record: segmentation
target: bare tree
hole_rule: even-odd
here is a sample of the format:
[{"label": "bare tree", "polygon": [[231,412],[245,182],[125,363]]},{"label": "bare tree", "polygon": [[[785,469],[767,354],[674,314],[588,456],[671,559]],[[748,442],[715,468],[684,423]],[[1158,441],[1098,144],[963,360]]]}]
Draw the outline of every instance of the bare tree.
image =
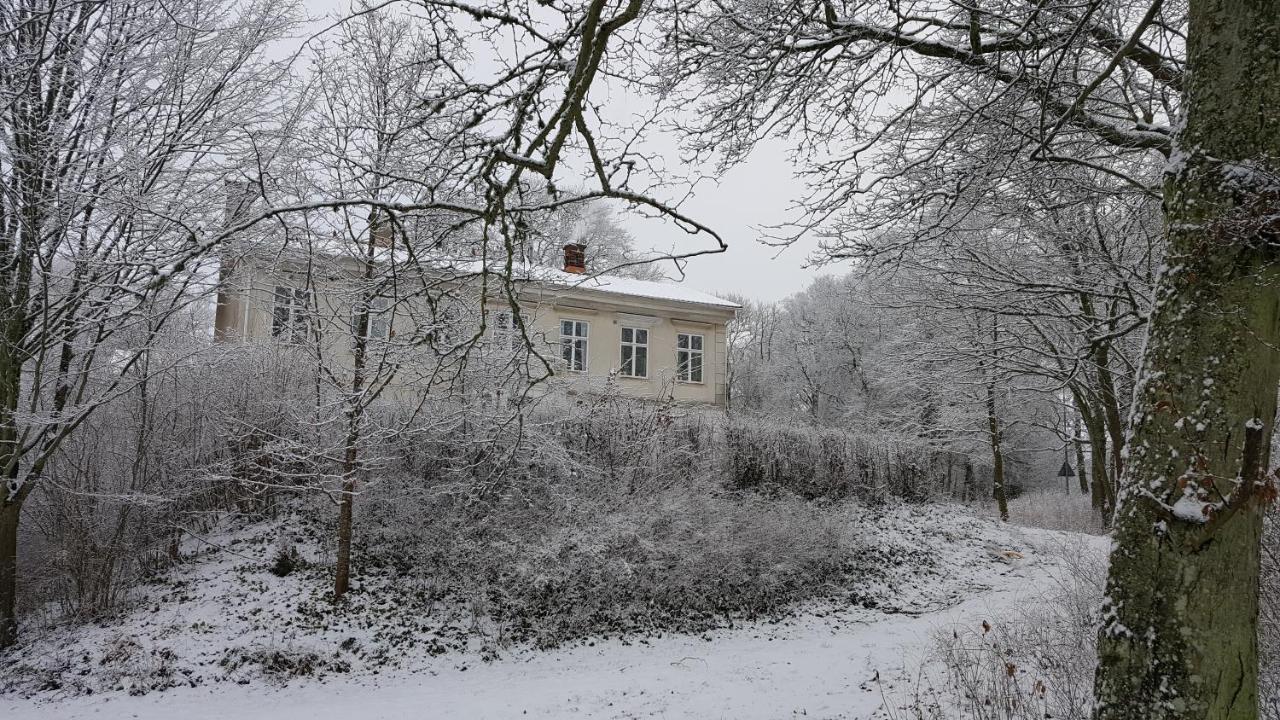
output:
[{"label": "bare tree", "polygon": [[[1257,0],[951,3],[942,0],[864,1],[799,0],[785,3],[717,2],[672,5],[671,78],[689,80],[690,99],[704,111],[691,127],[694,146],[736,161],[767,133],[797,137],[813,189],[792,232],[822,229],[831,255],[910,254],[915,243],[968,218],[974,205],[960,189],[994,187],[1039,160],[1088,168],[1154,196],[1154,171],[1169,161],[1163,192],[1168,251],[1151,314],[1124,455],[1115,452],[1110,474],[1119,475],[1117,537],[1099,646],[1097,717],[1253,717],[1257,711],[1256,617],[1261,506],[1270,498],[1265,441],[1273,426],[1278,375],[1272,216],[1279,127],[1265,109],[1277,106],[1275,14],[1273,4]],[[1091,437],[1109,435],[1113,449],[1123,443],[1123,388],[1115,382],[1093,400]],[[1094,339],[1118,336],[1125,326],[1107,327],[1122,315],[1094,306]],[[878,230],[912,225],[907,242],[877,247]],[[1090,370],[1104,389],[1113,359],[1095,352]],[[911,181],[917,169],[933,177],[928,185]]]},{"label": "bare tree", "polygon": [[[407,385],[405,357],[416,349],[437,361],[424,370],[421,387],[444,393],[479,366],[471,353],[500,329],[529,352],[493,371],[547,379],[552,365],[525,326],[519,308],[523,261],[543,261],[564,242],[549,244],[546,233],[566,228],[595,245],[603,262],[623,269],[655,259],[632,254],[627,235],[604,214],[604,200],[649,210],[716,239],[712,248],[662,258],[676,259],[724,249],[718,237],[665,202],[632,189],[638,158],[618,129],[601,120],[589,96],[592,83],[608,62],[610,42],[640,16],[641,2],[606,2],[538,8],[501,3],[473,4],[428,1],[361,5],[338,24],[336,40],[315,53],[313,91],[302,107],[310,132],[301,143],[284,136],[278,152],[298,158],[291,173],[254,178],[260,211],[240,214],[231,232],[276,225],[302,255],[291,260],[311,278],[343,277],[351,324],[331,323],[310,335],[319,379],[341,398],[325,408],[340,413],[344,425],[338,488],[332,492],[339,509],[334,595],[341,598],[349,585],[354,503],[366,466],[361,455],[371,409],[391,385]],[[378,313],[387,313],[395,336],[374,341],[369,333]],[[327,348],[346,327],[350,344],[338,354]],[[319,295],[334,293],[321,282],[306,296],[320,309]],[[432,317],[412,317],[414,305],[426,305]],[[575,169],[584,174],[571,182],[560,179]]]},{"label": "bare tree", "polygon": [[[0,400],[0,459],[7,487],[0,504],[0,647],[14,643],[17,629],[15,610],[18,526],[22,508],[64,440],[100,405],[128,387],[165,315],[189,302],[202,275],[188,248],[194,243],[193,228],[219,226],[221,207],[204,201],[228,170],[226,157],[244,149],[252,129],[264,123],[275,69],[262,59],[262,49],[288,26],[288,3],[251,3],[235,10],[227,3],[194,0],[169,4],[162,14],[145,2],[83,2],[67,4],[32,0],[0,7],[0,247]],[[124,330],[148,329],[121,343]]]}]

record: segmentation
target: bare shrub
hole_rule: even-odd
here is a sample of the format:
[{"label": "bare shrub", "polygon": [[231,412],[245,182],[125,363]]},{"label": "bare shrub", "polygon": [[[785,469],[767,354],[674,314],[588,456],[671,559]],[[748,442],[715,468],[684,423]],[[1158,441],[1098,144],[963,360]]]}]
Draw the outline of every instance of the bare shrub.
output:
[{"label": "bare shrub", "polygon": [[105,405],[68,437],[45,471],[46,480],[26,504],[23,540],[29,550],[24,555],[20,603],[29,619],[41,612],[84,618],[114,610],[137,580],[179,559],[181,541],[210,527],[221,513],[261,518],[277,509],[277,489],[292,482],[277,447],[284,438],[301,438],[305,428],[287,425],[292,415],[285,412],[306,385],[293,356],[270,347],[239,347],[227,352],[194,342],[180,342],[150,351],[138,372],[145,374],[129,391]]},{"label": "bare shrub", "polygon": [[[878,478],[912,472],[905,460],[890,471],[884,467],[911,455],[903,450],[832,432],[778,434],[766,424],[751,430],[711,412],[604,397],[581,403],[550,402],[531,411],[521,425],[468,413],[424,431],[405,450],[405,470],[380,474],[377,491],[362,499],[356,548],[360,567],[394,572],[405,585],[433,588],[425,602],[448,596],[471,607],[476,623],[501,641],[531,642],[544,647],[599,634],[696,630],[779,613],[799,601],[838,594],[863,602],[851,588],[864,587],[905,562],[925,567],[931,560],[923,550],[882,541],[869,548],[863,535],[865,508],[860,501],[892,498],[883,487],[877,493],[820,493],[815,503],[793,483],[767,483],[742,491],[726,474],[739,447],[721,439],[728,432],[759,446],[757,456],[772,464],[802,452],[786,440],[820,449],[827,440],[841,444],[828,458],[862,447]],[[790,464],[788,472],[802,472],[801,462],[819,464],[823,457],[818,451]],[[823,481],[856,484],[829,465]],[[452,415],[439,407],[425,414],[442,419]],[[869,593],[865,603],[884,602]]]},{"label": "bare shrub", "polygon": [[1088,720],[1092,711],[1098,610],[1105,583],[1106,553],[1094,547],[1064,544],[1043,549],[1058,559],[1039,596],[1018,604],[1002,617],[974,618],[963,626],[938,631],[920,676],[924,679],[904,703],[890,702],[886,708],[890,716],[923,719],[962,718],[969,720],[1041,720],[1052,717],[1067,720]]},{"label": "bare shrub", "polygon": [[[1015,525],[1060,531],[1079,532],[1097,535],[1105,532],[1100,513],[1092,506],[1088,494],[1049,492],[1027,493],[1009,500],[1009,521]],[[989,502],[973,504],[974,513],[991,517],[999,517],[995,508]]]},{"label": "bare shrub", "polygon": [[790,425],[755,417],[732,417],[724,423],[724,474],[726,482],[739,489],[777,486],[809,499],[837,499],[852,497],[870,501],[894,498],[921,500],[939,496],[953,486],[950,476],[958,467],[947,453],[934,450],[922,442],[887,433],[853,433],[841,430]]}]

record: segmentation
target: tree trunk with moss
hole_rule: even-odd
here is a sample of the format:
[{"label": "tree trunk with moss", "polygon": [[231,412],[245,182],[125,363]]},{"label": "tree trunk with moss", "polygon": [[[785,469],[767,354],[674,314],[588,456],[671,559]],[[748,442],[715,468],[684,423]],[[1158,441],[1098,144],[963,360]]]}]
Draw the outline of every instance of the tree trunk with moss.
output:
[{"label": "tree trunk with moss", "polygon": [[1280,251],[1280,59],[1280,7],[1272,0],[1191,0],[1185,121],[1164,190],[1169,252],[1150,321],[1149,339],[1135,399],[1128,458],[1117,508],[1115,538],[1100,632],[1095,716],[1101,720],[1168,718],[1225,719],[1258,717],[1257,638],[1259,556],[1263,509],[1275,492],[1267,470],[1280,370]]}]

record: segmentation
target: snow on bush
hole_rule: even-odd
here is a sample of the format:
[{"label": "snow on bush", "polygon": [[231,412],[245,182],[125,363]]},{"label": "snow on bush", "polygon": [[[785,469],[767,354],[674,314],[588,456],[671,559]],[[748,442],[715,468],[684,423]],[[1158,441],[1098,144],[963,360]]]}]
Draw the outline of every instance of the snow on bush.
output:
[{"label": "snow on bush", "polygon": [[748,417],[736,417],[724,423],[724,475],[737,488],[781,487],[807,498],[832,498],[856,497],[865,500],[881,500],[891,497],[917,500],[938,496],[948,486],[945,454],[931,449],[922,443],[885,433],[857,434],[839,430],[789,425]]},{"label": "snow on bush", "polygon": [[[355,514],[354,583],[343,602],[331,601],[335,508],[316,477],[332,473],[323,450],[335,446],[288,404],[297,392],[284,361],[243,368],[244,383],[168,420],[171,438],[132,427],[149,441],[104,468],[161,462],[176,480],[142,497],[118,492],[109,503],[86,503],[82,493],[43,497],[32,509],[53,517],[70,508],[95,527],[119,527],[127,542],[77,545],[82,560],[65,567],[52,563],[24,601],[29,613],[20,646],[0,660],[6,691],[140,692],[215,681],[279,680],[429,663],[437,656],[490,658],[516,647],[548,647],[600,637],[693,632],[787,614],[806,601],[831,601],[894,613],[951,603],[992,558],[976,547],[982,521],[956,519],[938,508],[898,506],[894,500],[940,495],[945,470],[930,450],[899,437],[806,429],[606,395],[545,401],[518,414],[486,397],[444,397],[396,433],[381,434],[366,450]],[[102,578],[92,602],[62,600],[85,562],[98,562],[98,546],[113,571]],[[52,522],[37,524],[50,554],[77,543]],[[90,467],[113,453],[114,444],[84,444],[76,467]],[[166,391],[179,396],[215,370],[202,366]],[[403,409],[388,405],[369,411],[393,418]]]},{"label": "snow on bush", "polygon": [[[613,636],[631,643],[672,632],[696,632],[823,607],[916,613],[947,606],[988,582],[1002,561],[990,550],[993,525],[943,506],[817,504],[720,492],[702,489],[675,489],[635,500],[629,508],[568,501],[566,487],[548,494],[566,500],[553,527],[536,522],[537,514],[503,518],[499,514],[446,523],[428,514],[420,517],[423,534],[371,535],[360,547],[352,590],[341,604],[330,601],[329,541],[310,511],[254,524],[232,523],[207,538],[209,544],[185,544],[183,563],[133,589],[127,610],[86,623],[69,622],[30,630],[21,645],[0,661],[5,692],[29,694],[142,693],[178,686],[226,682],[280,682],[342,674],[454,667],[549,646]],[[295,530],[296,567],[283,577],[273,573],[281,526]],[[378,552],[399,550],[399,563],[376,563]],[[1020,540],[1003,538],[1000,546],[1018,550]],[[373,510],[361,522],[376,527]]]}]

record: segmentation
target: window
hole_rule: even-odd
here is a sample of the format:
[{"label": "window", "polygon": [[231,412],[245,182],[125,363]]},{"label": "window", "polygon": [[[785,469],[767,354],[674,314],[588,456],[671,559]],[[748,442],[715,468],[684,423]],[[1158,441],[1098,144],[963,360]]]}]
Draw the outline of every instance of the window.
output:
[{"label": "window", "polygon": [[562,356],[568,369],[572,371],[585,372],[587,368],[588,323],[582,321],[568,320],[561,320],[561,344]]},{"label": "window", "polygon": [[626,377],[647,378],[648,334],[648,330],[643,328],[622,327],[621,332],[621,364],[619,374]]},{"label": "window", "polygon": [[310,336],[311,328],[310,306],[311,302],[311,290],[276,285],[274,293],[274,301],[271,336],[288,342],[306,342]]},{"label": "window", "polygon": [[676,376],[678,382],[703,383],[703,335],[680,333],[677,337],[677,367]]},{"label": "window", "polygon": [[426,337],[429,343],[434,346],[437,351],[444,353],[452,352],[463,339],[463,313],[459,306],[454,304],[446,305],[442,304],[434,308],[432,313],[431,322],[426,331]]},{"label": "window", "polygon": [[[391,319],[391,304],[388,298],[382,297],[374,297],[369,299],[369,315],[366,339],[384,341],[390,339]],[[352,307],[351,330],[353,335],[359,332],[360,309],[359,300],[356,305]]]},{"label": "window", "polygon": [[510,309],[496,311],[491,314],[489,324],[490,341],[488,346],[493,353],[505,356],[518,349],[522,341],[519,328],[515,322],[516,318]]}]

